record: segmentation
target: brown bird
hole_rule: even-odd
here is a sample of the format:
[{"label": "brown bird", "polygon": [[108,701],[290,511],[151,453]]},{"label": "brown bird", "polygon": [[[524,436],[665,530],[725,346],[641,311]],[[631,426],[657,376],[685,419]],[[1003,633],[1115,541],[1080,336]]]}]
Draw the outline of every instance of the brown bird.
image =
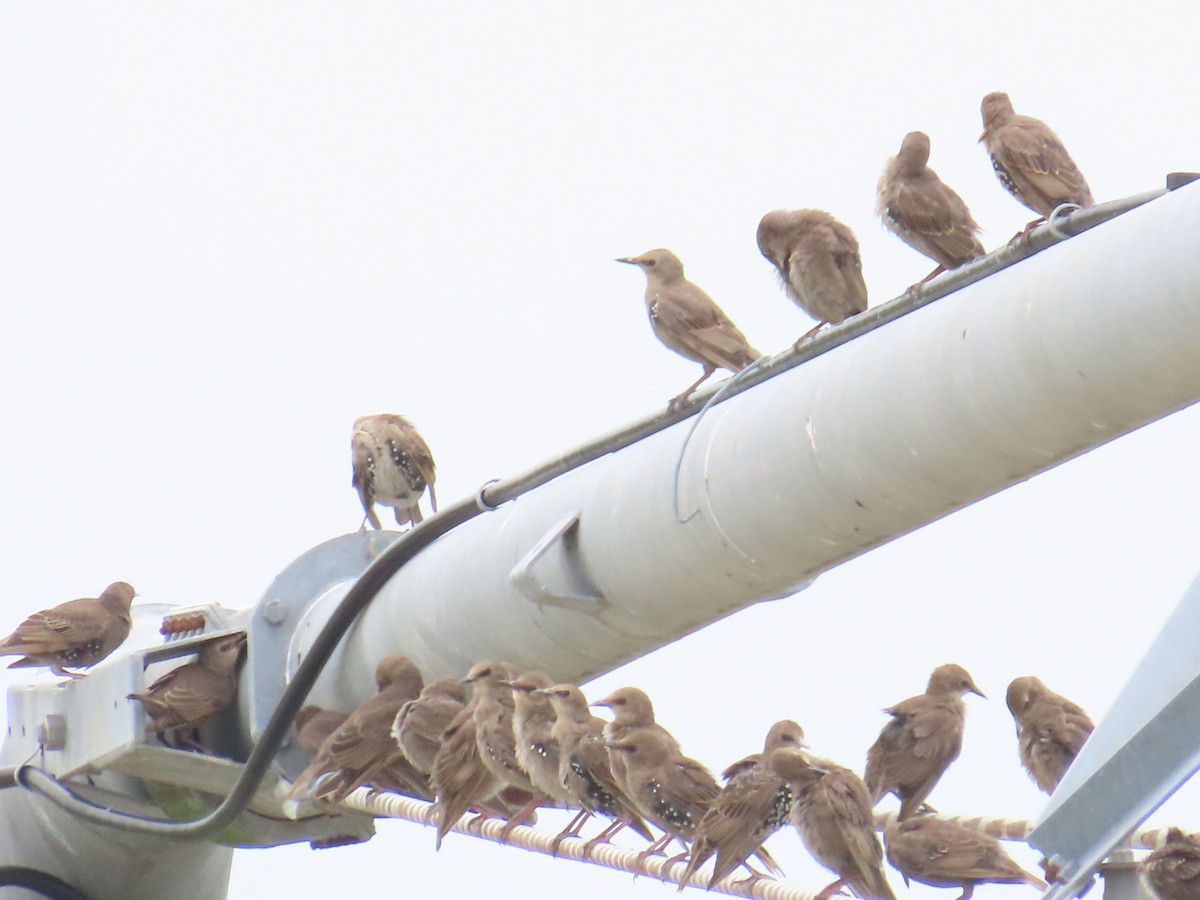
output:
[{"label": "brown bird", "polygon": [[391,727],[400,708],[404,703],[418,696],[423,686],[421,673],[407,656],[391,655],[381,660],[376,669],[377,694],[363,702],[323,742],[309,766],[299,775],[286,795],[288,800],[317,798],[334,803],[341,801],[357,787],[367,784],[386,789],[401,788],[411,796],[428,798],[431,790],[424,778],[407,764],[399,748],[391,736]]},{"label": "brown bird", "polygon": [[75,599],[31,615],[0,643],[0,655],[23,655],[22,659],[10,664],[8,668],[49,666],[54,675],[78,678],[81,674],[67,671],[65,667],[80,668],[91,667],[109,656],[128,636],[131,626],[130,605],[136,591],[126,582],[117,582],[110,585],[96,598]]},{"label": "brown bird", "polygon": [[1066,202],[1085,207],[1093,205],[1095,201],[1084,177],[1055,133],[1042,121],[1032,117],[1016,114],[1008,95],[1002,92],[992,92],[983,98],[981,111],[984,129],[979,142],[984,143],[999,181],[1018,201],[1039,214],[1039,218],[1028,224],[1026,231]]},{"label": "brown bird", "polygon": [[905,136],[898,154],[888,160],[877,186],[877,212],[885,227],[914,249],[937,262],[938,266],[921,281],[927,281],[944,271],[955,268],[987,254],[977,236],[980,229],[963,200],[928,167],[930,140],[924,132],[914,131]]},{"label": "brown bird", "polygon": [[642,858],[661,849],[675,837],[686,844],[693,836],[701,820],[721,791],[711,773],[700,763],[679,753],[671,737],[651,728],[642,728],[618,742],[606,742],[610,752],[624,759],[624,775],[618,779],[625,793],[635,804],[643,815],[664,830],[665,835],[640,854]]},{"label": "brown bird", "polygon": [[[623,687],[591,705],[610,708],[615,718],[604,726],[603,736],[608,743],[620,742],[637,731],[650,730],[663,736],[675,752],[681,752],[679,745],[670,733],[655,721],[652,702],[644,692],[634,687]],[[623,785],[626,768],[626,757],[622,754],[610,755],[613,773],[618,783]]]},{"label": "brown bird", "polygon": [[185,734],[233,703],[236,697],[238,663],[247,640],[245,633],[238,633],[205,643],[200,650],[196,661],[176,667],[158,679],[144,692],[127,694],[127,699],[139,700],[151,721],[146,728],[147,734],[164,735],[170,731],[180,743],[201,751],[205,750],[198,741]]},{"label": "brown bird", "polygon": [[883,869],[883,850],[875,833],[872,799],[864,782],[851,770],[824,759],[809,759],[810,772],[796,772],[794,785],[795,799],[790,816],[805,846],[816,861],[838,875],[838,879],[819,892],[817,900],[826,900],[848,885],[856,897],[874,900],[895,900]]},{"label": "brown bird", "polygon": [[700,822],[693,841],[687,866],[680,880],[680,891],[708,857],[716,853],[716,861],[707,885],[710,889],[741,865],[749,866],[747,859],[761,848],[766,839],[786,823],[794,798],[793,788],[770,765],[773,752],[783,747],[803,748],[803,730],[797,723],[784,719],[772,726],[765,741],[762,754],[754,754],[732,765],[724,773],[727,783]]},{"label": "brown bird", "polygon": [[1007,703],[1016,723],[1020,758],[1027,771],[1043,792],[1052,794],[1093,730],[1095,725],[1081,708],[1066,698],[1051,691],[1036,677],[1024,676],[1013,680],[1008,687]]},{"label": "brown bird", "polygon": [[789,297],[805,312],[818,321],[818,325],[800,338],[797,345],[814,334],[825,324],[836,324],[867,310],[867,290],[863,275],[858,243],[852,231],[828,213],[814,208],[797,210],[778,210],[765,214],[759,224],[757,238],[760,251],[776,267],[781,283]]},{"label": "brown bird", "polygon": [[578,687],[568,684],[558,684],[542,690],[553,706],[556,716],[551,735],[559,744],[560,758],[558,777],[570,797],[569,804],[583,810],[555,839],[554,849],[568,836],[577,836],[589,814],[598,813],[613,820],[613,824],[585,844],[584,857],[590,856],[595,846],[606,841],[621,828],[628,825],[648,840],[655,839],[633,804],[616,782],[603,733],[606,722],[590,713],[586,699]]},{"label": "brown bird", "polygon": [[1186,834],[1179,828],[1171,827],[1163,843],[1143,860],[1142,867],[1148,882],[1160,900],[1200,900],[1200,841],[1195,834]]},{"label": "brown bird", "polygon": [[469,689],[454,678],[442,678],[425,687],[418,698],[407,702],[401,707],[393,723],[392,735],[405,757],[417,771],[427,776],[432,773],[435,759],[445,731],[465,707]]},{"label": "brown bird", "polygon": [[501,833],[501,839],[507,839],[513,828],[520,824],[533,809],[547,802],[547,798],[536,790],[529,776],[518,760],[514,725],[515,703],[510,685],[516,678],[516,671],[507,663],[489,660],[477,663],[462,681],[473,685],[475,701],[474,714],[476,737],[480,760],[501,787],[512,787],[532,796],[526,804],[510,815]]},{"label": "brown bird", "polygon": [[317,754],[322,744],[347,718],[347,714],[334,710],[327,710],[315,705],[308,705],[301,708],[294,718],[294,726],[297,733],[296,744],[311,755]]},{"label": "brown bird", "polygon": [[682,262],[668,249],[654,249],[636,257],[622,258],[615,261],[638,266],[645,273],[647,280],[645,300],[652,329],[661,342],[679,354],[702,365],[703,373],[699,379],[670,401],[669,408],[674,408],[686,400],[696,388],[720,367],[736,373],[761,356],[708,294],[685,278]]},{"label": "brown bird", "polygon": [[438,818],[437,849],[452,828],[469,809],[491,799],[503,786],[483,763],[479,751],[474,713],[479,698],[473,696],[471,700],[454,719],[445,731],[431,770],[431,779],[437,802]]},{"label": "brown bird", "polygon": [[890,791],[901,799],[900,820],[907,819],[917,810],[961,750],[965,720],[965,706],[961,697],[968,692],[984,697],[964,668],[949,663],[934,670],[924,694],[909,698],[884,711],[892,717],[868,752],[865,779],[875,804]]},{"label": "brown bird", "polygon": [[352,438],[353,463],[352,472],[352,485],[357,491],[368,521],[376,530],[382,527],[373,507],[377,504],[393,507],[398,526],[421,523],[423,517],[418,502],[428,488],[432,510],[437,511],[435,488],[435,465],[429,447],[413,425],[403,416],[391,414],[361,416],[355,421]]},{"label": "brown bird", "polygon": [[962,887],[963,892],[957,900],[969,900],[977,883],[1019,884],[1024,883],[1041,890],[1047,887],[1044,882],[1024,870],[1006,854],[996,839],[953,822],[927,814],[903,821],[894,821],[885,828],[886,859],[904,875],[906,885],[912,880],[934,887]]},{"label": "brown bird", "polygon": [[544,690],[555,683],[541,671],[530,671],[507,683],[511,690],[515,706],[513,718],[517,764],[526,773],[533,788],[561,806],[575,806],[560,776],[560,746],[553,734],[556,717],[555,710]]}]

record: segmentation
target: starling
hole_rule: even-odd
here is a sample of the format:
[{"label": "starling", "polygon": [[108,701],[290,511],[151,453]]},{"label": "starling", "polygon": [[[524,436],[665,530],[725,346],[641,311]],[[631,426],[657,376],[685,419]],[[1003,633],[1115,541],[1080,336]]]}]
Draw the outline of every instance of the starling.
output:
[{"label": "starling", "polygon": [[877,187],[877,212],[886,228],[910,246],[938,263],[937,267],[923,279],[922,283],[947,270],[953,269],[987,253],[976,235],[980,229],[963,200],[927,166],[930,153],[930,141],[926,134],[915,130],[905,136],[898,155],[888,160]]},{"label": "starling", "polygon": [[478,698],[473,696],[471,700],[454,719],[444,732],[441,745],[436,754],[430,776],[436,797],[438,813],[438,830],[436,845],[439,850],[444,838],[469,808],[492,798],[502,788],[501,784],[483,763],[479,752],[474,714]]},{"label": "starling", "polygon": [[296,779],[287,795],[288,800],[315,798],[335,803],[341,801],[359,786],[370,784],[378,788],[399,789],[412,796],[429,798],[430,790],[427,781],[408,765],[391,734],[391,727],[401,706],[420,694],[423,680],[419,670],[407,656],[393,655],[382,659],[376,669],[377,694],[360,704],[322,744],[311,763]]},{"label": "starling", "polygon": [[858,243],[852,231],[828,213],[814,208],[790,211],[777,210],[764,215],[758,227],[757,240],[761,252],[775,266],[786,293],[805,312],[818,321],[818,325],[800,338],[797,345],[827,324],[836,324],[867,310],[867,290],[863,275]]},{"label": "starling", "polygon": [[663,847],[673,838],[690,841],[706,812],[721,791],[712,775],[702,764],[681,754],[670,736],[652,728],[641,728],[619,741],[606,742],[611,754],[624,760],[624,773],[619,782],[627,795],[645,817],[663,829],[666,835],[642,853],[643,857]]},{"label": "starling", "polygon": [[429,447],[412,424],[403,415],[379,414],[360,417],[355,421],[352,439],[353,462],[352,485],[357,491],[368,521],[376,530],[382,527],[373,507],[380,504],[393,507],[398,526],[421,523],[423,517],[418,502],[428,487],[432,510],[437,511],[436,496],[434,491],[435,467]]},{"label": "starling", "polygon": [[808,771],[804,771],[800,754],[795,752],[794,757],[776,755],[776,767],[782,759],[788,759],[795,799],[790,816],[805,846],[816,861],[840,877],[818,893],[818,900],[827,900],[844,886],[849,886],[856,897],[873,900],[895,900],[883,870],[883,850],[874,829],[873,802],[865,784],[853,771],[827,760],[808,759]]},{"label": "starling", "polygon": [[904,821],[894,821],[887,826],[884,835],[887,859],[904,877],[906,884],[911,880],[935,887],[962,887],[963,892],[957,900],[969,900],[977,883],[1017,884],[1021,882],[1045,891],[1047,884],[1024,870],[1006,854],[996,839],[953,822],[926,813]]},{"label": "starling", "polygon": [[315,755],[324,741],[346,720],[347,715],[339,711],[329,710],[313,705],[308,705],[301,708],[294,718],[294,724],[297,734],[296,741],[298,746],[311,755]]},{"label": "starling", "polygon": [[797,749],[803,746],[803,729],[794,722],[785,720],[773,725],[765,741],[763,753],[743,759],[726,770],[727,783],[701,820],[692,843],[688,864],[680,880],[680,891],[709,856],[716,854],[714,869],[707,885],[710,889],[741,865],[748,865],[747,859],[762,847],[765,840],[786,823],[794,798],[792,786],[769,765],[773,752],[783,747]]},{"label": "starling", "polygon": [[136,591],[126,582],[117,582],[108,586],[98,598],[79,598],[31,615],[11,634],[0,642],[0,655],[23,655],[22,659],[10,664],[8,668],[49,666],[54,675],[74,678],[83,677],[78,673],[67,671],[65,667],[80,668],[90,667],[107,658],[128,636],[131,626],[130,605]]},{"label": "starling", "polygon": [[[625,687],[590,705],[610,708],[615,718],[604,726],[603,737],[610,743],[622,741],[636,731],[647,730],[654,731],[664,737],[675,752],[680,752],[679,745],[666,729],[656,723],[652,703],[644,692],[634,687]],[[616,754],[611,757],[612,771],[620,784],[624,780],[626,758],[624,754]]]},{"label": "starling", "polygon": [[762,354],[748,345],[747,339],[707,293],[685,278],[682,263],[670,250],[656,249],[635,257],[615,260],[640,267],[647,277],[645,300],[654,334],[669,348],[704,367],[702,376],[668,404],[672,409],[685,401],[696,388],[720,367],[735,373],[749,365]]},{"label": "starling", "polygon": [[948,664],[933,670],[925,694],[909,698],[884,711],[892,717],[868,752],[865,779],[874,804],[890,791],[902,800],[898,819],[907,819],[918,809],[961,749],[965,719],[965,705],[961,698],[968,692],[984,697],[965,670],[958,665]]},{"label": "starling", "polygon": [[1016,723],[1020,758],[1025,768],[1042,791],[1051,795],[1095,727],[1093,722],[1081,708],[1066,698],[1051,691],[1036,677],[1026,676],[1012,680],[1007,692],[1007,703]]},{"label": "starling", "polygon": [[1195,834],[1186,834],[1178,828],[1171,827],[1163,844],[1142,860],[1142,867],[1148,882],[1160,900],[1200,900],[1200,841]]},{"label": "starling", "polygon": [[401,707],[393,723],[392,734],[405,757],[417,771],[427,776],[433,772],[434,760],[441,745],[443,734],[466,705],[468,689],[455,678],[442,678],[425,687],[418,698],[407,702]]},{"label": "starling", "polygon": [[984,97],[981,108],[984,129],[979,142],[984,143],[1000,182],[1018,201],[1045,218],[1062,204],[1069,203],[1084,207],[1093,206],[1094,199],[1085,179],[1057,136],[1045,123],[1032,117],[1016,114],[1008,95],[1002,92],[993,92]]},{"label": "starling", "polygon": [[201,647],[196,661],[176,667],[158,679],[144,692],[127,694],[127,698],[139,700],[151,720],[146,729],[147,734],[164,735],[169,732],[179,736],[180,742],[202,751],[199,743],[185,735],[205,721],[232,704],[236,697],[238,663],[247,638],[243,632],[210,641]]},{"label": "starling", "polygon": [[[648,840],[653,840],[653,836],[633,804],[617,784],[603,734],[605,722],[590,713],[586,699],[578,687],[568,684],[558,684],[542,690],[555,710],[556,716],[551,735],[558,743],[560,751],[559,779],[570,797],[570,804],[589,814],[598,813],[613,820],[613,824],[585,845],[584,854],[588,856],[595,846],[606,841],[622,827],[628,825]],[[566,836],[577,836],[586,818],[582,815],[577,817],[555,838],[555,849]]]},{"label": "starling", "polygon": [[543,689],[551,687],[554,682],[542,671],[530,671],[507,684],[511,688],[515,707],[513,721],[517,764],[527,775],[534,789],[561,805],[575,806],[560,776],[560,746],[553,734],[556,717],[555,710]]}]

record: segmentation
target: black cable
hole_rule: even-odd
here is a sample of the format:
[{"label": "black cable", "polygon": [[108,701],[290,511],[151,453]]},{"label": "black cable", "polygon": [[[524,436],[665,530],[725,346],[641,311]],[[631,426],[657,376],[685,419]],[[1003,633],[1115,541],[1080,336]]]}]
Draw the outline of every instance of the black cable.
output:
[{"label": "black cable", "polygon": [[187,822],[152,819],[99,806],[75,793],[67,785],[42,770],[29,765],[18,767],[15,780],[23,787],[37,792],[80,818],[93,823],[142,834],[180,840],[204,840],[222,831],[242,812],[259,787],[286,736],[294,718],[346,631],[394,574],[431,542],[504,500],[485,504],[481,495],[452,505],[406,532],[390,546],[362,573],[327,621],[285,689],[272,716],[248,758],[233,789],[215,809],[199,819]]},{"label": "black cable", "polygon": [[54,875],[37,869],[21,866],[1,866],[0,871],[0,887],[18,887],[33,891],[53,900],[90,900],[88,895]]}]

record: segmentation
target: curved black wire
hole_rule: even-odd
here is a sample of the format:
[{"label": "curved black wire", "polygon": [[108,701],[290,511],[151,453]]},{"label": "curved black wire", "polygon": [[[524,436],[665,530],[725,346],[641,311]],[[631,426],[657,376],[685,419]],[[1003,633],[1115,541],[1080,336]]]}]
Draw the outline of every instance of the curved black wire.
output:
[{"label": "curved black wire", "polygon": [[323,627],[283,693],[272,716],[250,754],[233,789],[215,809],[199,819],[186,822],[155,819],[98,806],[41,769],[25,764],[16,770],[16,781],[22,786],[43,795],[76,816],[87,821],[145,835],[180,840],[200,840],[212,837],[228,826],[242,812],[266,776],[296,714],[346,631],[395,573],[429,544],[464,522],[494,507],[483,500],[482,493],[477,497],[464,500],[430,517],[398,538],[360,575]]},{"label": "curved black wire", "polygon": [[54,875],[38,869],[22,866],[1,866],[0,871],[0,887],[18,887],[33,891],[53,900],[90,900],[89,896],[82,891]]}]

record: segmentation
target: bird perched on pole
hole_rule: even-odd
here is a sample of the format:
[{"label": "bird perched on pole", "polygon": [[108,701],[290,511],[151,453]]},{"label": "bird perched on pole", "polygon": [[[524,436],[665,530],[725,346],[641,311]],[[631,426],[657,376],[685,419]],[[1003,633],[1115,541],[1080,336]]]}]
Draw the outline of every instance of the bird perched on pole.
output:
[{"label": "bird perched on pole", "polygon": [[[634,687],[623,687],[590,705],[609,708],[615,717],[604,726],[603,736],[608,743],[620,742],[637,731],[650,730],[662,735],[674,751],[681,752],[678,743],[668,731],[656,722],[652,702],[644,692]],[[611,755],[612,772],[620,784],[624,779],[626,760],[624,755]]]},{"label": "bird perched on pole", "polygon": [[435,490],[435,464],[428,446],[411,422],[402,416],[393,414],[378,414],[359,417],[355,422],[352,437],[352,485],[357,491],[367,519],[376,530],[382,527],[373,507],[377,504],[393,507],[398,526],[420,523],[423,518],[419,505],[420,498],[428,488],[432,510],[437,511]]},{"label": "bird perched on pole", "polygon": [[1200,896],[1200,839],[1194,834],[1186,834],[1180,828],[1172,827],[1168,831],[1165,841],[1142,861],[1142,868],[1148,882],[1160,900],[1197,900]]},{"label": "bird perched on pole", "polygon": [[787,822],[794,798],[793,788],[769,765],[773,752],[783,747],[798,749],[803,747],[803,729],[793,721],[783,720],[772,726],[764,743],[763,753],[747,757],[728,768],[725,773],[727,783],[701,820],[692,843],[688,862],[679,884],[680,891],[709,856],[716,854],[714,869],[707,883],[710,889],[741,865],[749,866],[747,859],[762,847],[767,838]]},{"label": "bird perched on pole", "polygon": [[176,667],[155,681],[146,691],[128,694],[126,698],[139,700],[150,720],[145,732],[152,734],[177,736],[179,743],[201,751],[205,750],[192,735],[187,735],[205,721],[232,704],[236,697],[238,667],[246,644],[246,634],[238,633],[209,641],[201,647],[196,661]]},{"label": "bird perched on pole", "polygon": [[957,900],[970,900],[975,886],[981,883],[1014,884],[1023,883],[1044,891],[1048,885],[1023,869],[1009,857],[995,838],[933,815],[923,814],[904,821],[894,821],[885,828],[884,837],[887,859],[904,877],[906,884],[911,880],[935,887],[961,887],[963,892]]},{"label": "bird perched on pole", "polygon": [[128,636],[131,626],[130,606],[136,591],[125,581],[110,584],[97,598],[82,598],[69,601],[31,615],[0,643],[0,655],[21,655],[25,657],[10,664],[8,668],[49,666],[54,675],[75,678],[84,677],[79,673],[69,672],[66,667],[88,668],[107,658]]},{"label": "bird perched on pole", "polygon": [[890,791],[902,800],[898,819],[905,820],[914,814],[961,750],[965,721],[965,705],[961,697],[968,692],[984,697],[964,668],[948,663],[933,670],[925,694],[909,698],[884,711],[892,717],[868,752],[864,779],[872,795],[872,803],[876,804]]},{"label": "bird perched on pole", "polygon": [[634,257],[621,258],[615,261],[638,266],[645,274],[647,281],[645,300],[652,329],[661,342],[679,354],[702,365],[704,374],[668,404],[672,410],[686,400],[696,388],[721,367],[735,373],[749,365],[762,354],[751,347],[743,334],[707,293],[684,277],[683,265],[675,254],[665,249],[655,249]]},{"label": "bird perched on pole", "polygon": [[1045,793],[1052,794],[1093,730],[1094,724],[1083,709],[1066,698],[1051,691],[1035,676],[1025,676],[1012,680],[1007,691],[1007,704],[1016,722],[1020,760],[1031,777]]},{"label": "bird perched on pole", "polygon": [[[287,800],[320,799],[335,803],[341,801],[355,789],[386,773],[389,782],[386,787],[404,787],[411,796],[429,797],[429,785],[415,771],[402,765],[405,761],[391,734],[391,727],[400,708],[404,703],[418,696],[423,686],[422,674],[407,656],[391,655],[381,660],[376,669],[377,694],[360,704],[322,744],[311,763],[297,778],[287,794]],[[400,776],[407,782],[401,786],[390,782]]]},{"label": "bird perched on pole", "polygon": [[674,745],[673,739],[657,730],[645,728],[636,731],[619,741],[606,743],[610,752],[624,760],[624,773],[619,781],[626,795],[633,801],[644,816],[664,830],[666,834],[639,855],[639,860],[661,850],[675,837],[686,845],[692,838],[701,820],[721,791],[711,773],[696,760],[683,756]]},{"label": "bird perched on pole", "polygon": [[1093,195],[1084,177],[1056,134],[1040,119],[1016,114],[1008,94],[994,91],[983,98],[981,112],[984,129],[979,139],[985,146],[1001,184],[1020,202],[1040,215],[1026,226],[1025,232],[1050,215],[1057,207],[1068,203],[1086,207],[1094,205]]},{"label": "bird perched on pole", "polygon": [[572,800],[572,804],[583,811],[555,838],[554,849],[568,836],[577,836],[589,814],[598,813],[611,819],[613,824],[584,845],[584,857],[588,857],[597,845],[605,842],[622,827],[628,825],[648,840],[654,839],[649,829],[614,777],[610,756],[603,734],[606,722],[590,713],[586,698],[577,686],[558,683],[542,690],[551,703],[556,714],[552,735],[559,745],[560,757],[559,778]]},{"label": "bird perched on pole", "polygon": [[885,227],[914,249],[937,262],[937,267],[922,280],[922,284],[944,271],[953,269],[987,254],[977,236],[980,229],[962,198],[943,182],[927,164],[930,153],[930,139],[924,132],[914,131],[905,136],[898,154],[888,160],[877,186],[877,212]]},{"label": "bird perched on pole", "polygon": [[442,678],[426,686],[418,697],[405,703],[400,709],[393,723],[391,733],[406,758],[418,772],[429,777],[433,770],[434,760],[441,745],[444,732],[466,706],[469,688],[454,678]]},{"label": "bird perched on pole", "polygon": [[827,324],[836,324],[867,310],[867,290],[863,275],[858,242],[851,229],[825,211],[814,209],[772,211],[763,216],[758,227],[757,238],[760,251],[776,268],[782,285],[790,298],[819,324],[796,341],[797,346]]},{"label": "bird perched on pole", "polygon": [[827,900],[847,885],[856,897],[873,900],[895,900],[883,869],[883,849],[875,833],[872,798],[864,782],[853,771],[827,760],[809,758],[809,772],[797,771],[793,776],[794,801],[790,817],[807,849],[816,861],[838,875],[838,879],[819,892],[817,900]]},{"label": "bird perched on pole", "polygon": [[555,683],[544,673],[536,670],[521,674],[518,678],[507,682],[507,686],[511,689],[514,703],[513,727],[517,763],[527,775],[533,788],[559,805],[576,807],[560,776],[560,745],[552,733],[557,717],[554,708],[544,690]]}]

